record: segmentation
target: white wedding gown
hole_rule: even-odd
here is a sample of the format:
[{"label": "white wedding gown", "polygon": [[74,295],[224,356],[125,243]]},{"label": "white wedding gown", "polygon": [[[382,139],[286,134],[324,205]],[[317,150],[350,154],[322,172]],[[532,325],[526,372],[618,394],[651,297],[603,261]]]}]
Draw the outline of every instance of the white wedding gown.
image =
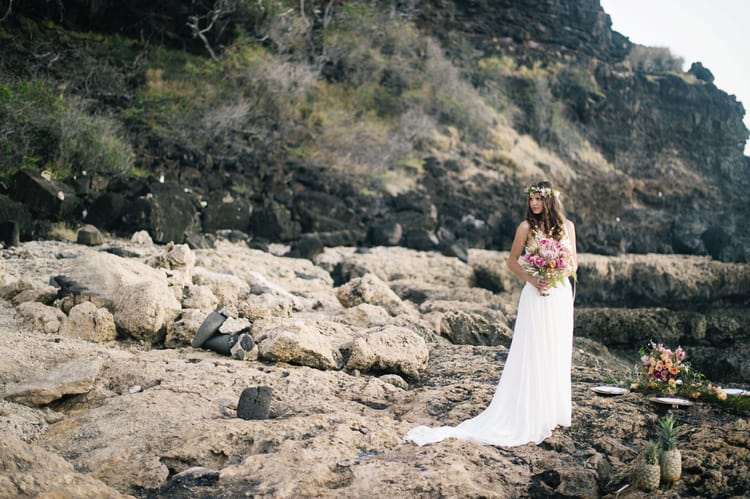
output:
[{"label": "white wedding gown", "polygon": [[409,431],[403,439],[421,445],[438,442],[447,438],[456,438],[493,446],[516,446],[532,442],[538,444],[548,437],[556,426],[571,426],[571,367],[573,324],[573,298],[570,281],[566,278],[563,283],[551,289],[549,295],[543,296],[531,285],[527,283],[522,290],[512,341],[506,362],[491,403],[482,413],[455,426],[430,427],[420,426]]}]

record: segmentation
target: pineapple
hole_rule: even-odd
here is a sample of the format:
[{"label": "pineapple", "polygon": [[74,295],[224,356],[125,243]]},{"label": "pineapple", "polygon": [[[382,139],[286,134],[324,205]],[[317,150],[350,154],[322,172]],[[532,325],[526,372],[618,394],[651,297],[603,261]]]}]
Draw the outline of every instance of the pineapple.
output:
[{"label": "pineapple", "polygon": [[636,465],[633,471],[633,481],[636,487],[644,491],[652,491],[658,489],[660,482],[659,449],[657,442],[652,441],[648,441],[645,449]]},{"label": "pineapple", "polygon": [[671,414],[660,418],[657,422],[657,428],[660,442],[662,449],[660,456],[661,478],[665,483],[669,483],[676,482],[681,477],[681,454],[677,446],[677,439],[681,431],[682,427],[676,424],[676,418]]}]

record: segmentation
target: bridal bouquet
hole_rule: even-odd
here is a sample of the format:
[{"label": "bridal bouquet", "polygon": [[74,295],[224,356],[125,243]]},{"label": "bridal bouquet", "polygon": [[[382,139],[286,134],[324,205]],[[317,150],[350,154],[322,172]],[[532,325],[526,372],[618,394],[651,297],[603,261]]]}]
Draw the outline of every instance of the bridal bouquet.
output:
[{"label": "bridal bouquet", "polygon": [[535,237],[533,243],[527,247],[525,253],[521,258],[519,262],[524,270],[532,276],[546,280],[551,286],[555,286],[563,281],[568,274],[575,278],[575,273],[570,270],[570,250],[558,240],[550,237]]}]

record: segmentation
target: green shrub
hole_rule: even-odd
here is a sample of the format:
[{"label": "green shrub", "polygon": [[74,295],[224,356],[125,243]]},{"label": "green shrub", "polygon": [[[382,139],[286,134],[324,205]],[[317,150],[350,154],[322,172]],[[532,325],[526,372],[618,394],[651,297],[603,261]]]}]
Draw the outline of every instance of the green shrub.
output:
[{"label": "green shrub", "polygon": [[633,69],[643,71],[648,73],[671,72],[675,72],[682,73],[682,68],[684,64],[684,59],[673,55],[668,47],[651,47],[639,45],[634,45],[630,53],[628,54],[627,59]]},{"label": "green shrub", "polygon": [[133,152],[128,143],[123,140],[115,122],[108,117],[91,115],[85,111],[83,104],[62,94],[55,94],[51,87],[40,81],[0,83],[0,150],[4,153],[0,157],[0,171],[6,179],[22,168],[37,170],[45,169],[58,179],[83,173],[118,174],[126,173],[133,165]]}]

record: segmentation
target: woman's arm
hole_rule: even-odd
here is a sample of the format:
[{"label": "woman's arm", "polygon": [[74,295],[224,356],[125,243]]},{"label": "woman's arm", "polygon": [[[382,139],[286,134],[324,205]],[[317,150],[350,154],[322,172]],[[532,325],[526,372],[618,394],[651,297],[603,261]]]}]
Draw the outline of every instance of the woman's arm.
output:
[{"label": "woman's arm", "polygon": [[536,288],[541,293],[547,292],[550,286],[545,280],[536,278],[530,275],[523,269],[518,261],[522,253],[529,235],[530,227],[528,221],[524,221],[517,227],[507,263],[508,266],[513,273]]},{"label": "woman's arm", "polygon": [[576,240],[575,227],[572,221],[566,219],[566,225],[569,239],[571,247],[571,257],[570,267],[574,273],[576,272],[578,267],[577,259]]}]

